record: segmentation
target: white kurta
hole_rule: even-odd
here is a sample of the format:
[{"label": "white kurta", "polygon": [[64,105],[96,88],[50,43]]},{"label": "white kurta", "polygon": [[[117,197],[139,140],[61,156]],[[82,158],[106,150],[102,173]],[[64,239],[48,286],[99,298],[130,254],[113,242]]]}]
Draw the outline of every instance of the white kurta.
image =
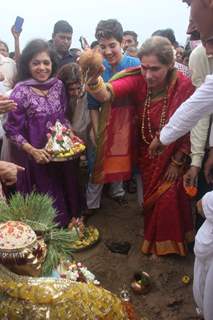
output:
[{"label": "white kurta", "polygon": [[175,141],[190,131],[196,124],[205,114],[209,114],[213,113],[213,75],[208,75],[205,82],[200,88],[198,88],[192,96],[181,105],[170,119],[168,123],[162,130],[160,134],[160,140],[164,145],[168,145]]},{"label": "white kurta", "polygon": [[202,199],[202,203],[204,214],[206,219],[196,235],[194,251],[195,253],[194,276],[193,289],[194,297],[195,301],[204,317],[205,320],[213,320],[213,305],[212,301],[213,293],[213,191],[207,193]]},{"label": "white kurta", "polygon": [[[210,123],[210,115],[206,115],[200,119],[196,125],[191,131],[190,137],[191,145],[191,166],[201,167],[202,163],[205,153],[206,146],[208,142],[207,140]],[[199,88],[205,81],[206,76],[213,74],[213,58],[208,58],[206,52],[205,48],[201,45],[192,51],[189,60],[189,67],[192,73],[192,82],[195,87]]]}]

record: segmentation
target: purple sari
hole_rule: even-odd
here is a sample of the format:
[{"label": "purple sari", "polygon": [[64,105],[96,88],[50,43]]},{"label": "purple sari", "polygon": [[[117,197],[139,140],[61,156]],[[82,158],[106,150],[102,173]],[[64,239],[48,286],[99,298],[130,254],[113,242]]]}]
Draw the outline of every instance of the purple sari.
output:
[{"label": "purple sari", "polygon": [[[54,200],[54,204],[57,211],[57,222],[62,226],[66,226],[72,217],[80,215],[80,196],[78,180],[78,160],[57,163],[53,162],[46,164],[37,164],[34,159],[26,154],[21,148],[22,144],[28,142],[34,147],[39,149],[45,147],[47,140],[47,135],[50,126],[54,125],[57,119],[63,124],[68,124],[65,114],[67,103],[64,87],[61,81],[55,78],[51,78],[43,84],[32,79],[18,83],[15,87],[10,97],[17,103],[17,109],[8,113],[8,118],[4,126],[6,135],[14,145],[13,156],[15,162],[25,167],[25,172],[19,174],[17,184],[17,191],[21,192],[25,194],[35,191],[41,193],[49,194]],[[41,96],[32,89],[34,88],[48,91],[47,95]]]}]

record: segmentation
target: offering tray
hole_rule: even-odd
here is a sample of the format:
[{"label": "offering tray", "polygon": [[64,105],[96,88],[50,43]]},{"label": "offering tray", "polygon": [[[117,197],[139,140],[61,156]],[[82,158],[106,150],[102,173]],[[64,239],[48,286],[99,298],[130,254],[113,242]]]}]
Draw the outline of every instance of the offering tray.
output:
[{"label": "offering tray", "polygon": [[100,239],[100,233],[98,229],[96,227],[92,226],[85,226],[82,221],[82,219],[75,219],[74,217],[68,227],[68,228],[72,230],[73,229],[75,230],[79,237],[79,239],[74,242],[72,242],[71,246],[71,250],[74,252],[80,252],[80,251],[88,249],[94,246]]}]

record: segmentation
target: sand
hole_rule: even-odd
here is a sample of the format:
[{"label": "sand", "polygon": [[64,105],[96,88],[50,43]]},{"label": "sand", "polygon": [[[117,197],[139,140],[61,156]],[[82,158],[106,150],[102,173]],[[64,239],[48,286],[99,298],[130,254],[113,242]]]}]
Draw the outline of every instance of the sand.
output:
[{"label": "sand", "polygon": [[[128,208],[121,208],[115,201],[105,196],[102,202],[102,207],[96,215],[89,217],[87,223],[95,226],[100,229],[101,237],[101,241],[94,247],[80,253],[75,253],[75,259],[84,263],[96,276],[103,287],[119,295],[123,287],[127,288],[131,296],[131,300],[141,318],[145,320],[186,320],[199,319],[196,315],[195,306],[192,294],[192,282],[188,285],[184,285],[181,280],[182,276],[187,275],[192,279],[193,273],[193,265],[194,257],[192,253],[185,257],[169,256],[160,258],[159,260],[153,260],[141,253],[140,249],[143,237],[143,217],[140,209],[137,204],[136,195],[128,194]],[[141,270],[148,272],[152,279],[152,289],[147,295],[135,295],[130,288],[130,284],[133,277],[134,273]],[[131,243],[131,248],[128,255],[113,253],[109,250],[105,244],[107,240],[114,241],[127,241]]]}]

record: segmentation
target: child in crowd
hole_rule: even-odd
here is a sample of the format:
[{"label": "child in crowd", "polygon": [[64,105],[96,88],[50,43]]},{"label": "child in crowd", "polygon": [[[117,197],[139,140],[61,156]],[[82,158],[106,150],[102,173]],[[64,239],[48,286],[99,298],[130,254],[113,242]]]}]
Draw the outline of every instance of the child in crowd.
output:
[{"label": "child in crowd", "polygon": [[[140,65],[140,60],[137,58],[122,54],[123,29],[121,24],[117,20],[113,19],[99,21],[97,26],[95,36],[98,41],[99,45],[100,51],[103,55],[104,59],[103,63],[105,68],[104,72],[102,76],[105,82],[109,81],[114,74],[124,69],[131,67],[135,67]],[[101,197],[103,185],[97,184],[93,184],[89,181],[87,191],[87,203],[88,209],[98,209],[100,206]],[[98,132],[98,124],[100,120],[100,103],[96,100],[90,95],[88,95],[88,107],[90,111],[91,117],[93,132],[96,139]],[[126,205],[126,201],[124,197],[125,193],[123,186],[123,181],[117,182],[111,184],[110,189],[110,194],[112,198],[122,205]],[[95,156],[93,150],[89,150],[89,161],[91,172]]]},{"label": "child in crowd", "polygon": [[[87,147],[91,144],[90,137],[91,123],[90,118],[89,111],[87,107],[87,96],[85,92],[83,92],[82,79],[80,67],[77,63],[70,63],[66,64],[59,69],[57,76],[63,83],[65,87],[68,105],[66,116],[69,121],[71,125],[72,129],[76,135],[82,139]],[[80,169],[79,165],[81,166],[85,165],[85,155],[81,155],[80,159],[75,159],[77,176],[80,176]],[[85,213],[86,208],[85,193],[85,188],[81,185],[80,195],[81,201],[81,207]]]},{"label": "child in crowd", "polygon": [[81,71],[79,65],[76,63],[71,63],[63,66],[58,72],[58,77],[64,84],[66,91],[68,102],[67,117],[71,124],[74,131],[75,131],[76,135],[80,137],[87,145],[88,137],[89,137],[90,121],[89,111],[87,107],[87,99],[86,95],[82,90],[82,86]]}]

